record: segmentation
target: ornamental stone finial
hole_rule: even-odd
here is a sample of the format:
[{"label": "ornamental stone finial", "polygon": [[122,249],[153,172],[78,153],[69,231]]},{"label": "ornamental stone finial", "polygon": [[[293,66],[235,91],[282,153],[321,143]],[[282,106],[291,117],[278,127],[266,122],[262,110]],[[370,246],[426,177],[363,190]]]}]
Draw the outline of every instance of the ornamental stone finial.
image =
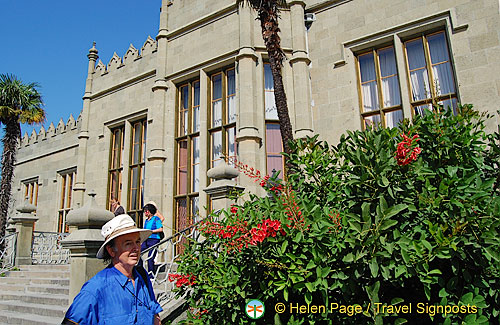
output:
[{"label": "ornamental stone finial", "polygon": [[87,194],[90,198],[81,208],[70,211],[67,216],[67,221],[68,225],[72,226],[76,226],[80,229],[82,228],[95,227],[99,228],[105,223],[114,217],[113,213],[98,206],[95,199],[96,193],[92,190]]},{"label": "ornamental stone finial", "polygon": [[90,60],[96,61],[98,58],[98,51],[95,46],[96,46],[96,42],[94,41],[91,49],[89,49],[89,52],[87,56],[89,59]]}]

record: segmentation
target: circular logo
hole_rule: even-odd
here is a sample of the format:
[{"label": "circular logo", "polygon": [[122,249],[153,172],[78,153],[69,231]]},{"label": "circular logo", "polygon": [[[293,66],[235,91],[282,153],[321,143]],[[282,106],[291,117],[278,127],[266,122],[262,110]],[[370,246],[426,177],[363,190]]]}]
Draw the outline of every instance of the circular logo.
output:
[{"label": "circular logo", "polygon": [[245,307],[245,311],[248,316],[252,319],[257,319],[263,316],[265,310],[264,305],[261,301],[255,299],[248,301]]}]

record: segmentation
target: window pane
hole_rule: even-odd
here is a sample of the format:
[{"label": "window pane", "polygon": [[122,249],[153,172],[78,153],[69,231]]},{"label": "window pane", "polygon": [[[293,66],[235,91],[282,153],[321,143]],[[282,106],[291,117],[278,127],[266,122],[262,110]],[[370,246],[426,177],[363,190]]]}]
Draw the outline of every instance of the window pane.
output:
[{"label": "window pane", "polygon": [[428,36],[427,39],[429,47],[430,55],[432,64],[436,64],[441,62],[450,60],[446,41],[445,36],[443,32]]},{"label": "window pane", "polygon": [[283,151],[282,146],[282,142],[279,124],[271,123],[267,123],[266,126],[266,151],[270,153],[279,153]]},{"label": "window pane", "polygon": [[264,85],[265,95],[264,93],[265,99],[265,119],[277,120],[278,118],[277,110],[275,101],[274,92],[274,88],[272,72],[269,64],[264,64]]},{"label": "window pane", "polygon": [[361,81],[361,87],[363,107],[363,112],[368,112],[379,109],[375,68],[373,53],[372,53],[359,56],[360,73]]},{"label": "window pane", "polygon": [[235,96],[236,92],[235,87],[236,87],[235,76],[235,71],[236,70],[232,69],[227,71],[227,97],[228,95],[227,102],[227,123],[231,123],[236,122],[236,103]]},{"label": "window pane", "polygon": [[428,76],[425,60],[424,50],[423,46],[422,39],[411,41],[406,43],[406,48],[408,61],[408,65],[410,70],[410,76],[412,95],[412,100],[415,101],[431,98],[430,86]]},{"label": "window pane", "polygon": [[222,126],[222,100],[219,100],[212,103],[212,127]]},{"label": "window pane", "polygon": [[192,117],[193,121],[192,132],[198,132],[200,128],[200,120],[199,116],[200,112],[200,84],[198,81],[193,84],[193,101],[194,105],[193,110],[193,115]]},{"label": "window pane", "polygon": [[266,142],[267,170],[267,174],[271,176],[273,175],[273,171],[276,172],[280,172],[279,178],[282,178],[283,170],[283,158],[280,153],[283,151],[282,144],[280,129],[279,124],[273,123],[266,123]]},{"label": "window pane", "polygon": [[113,147],[112,152],[112,162],[111,167],[112,169],[121,167],[121,160],[122,146],[123,148],[122,141],[122,133],[121,129],[116,129],[118,130],[113,131],[113,136],[112,143]]},{"label": "window pane", "polygon": [[423,104],[425,105],[421,105],[414,108],[415,112],[415,114],[424,115],[427,110],[433,111],[432,110],[432,104]]},{"label": "window pane", "polygon": [[393,47],[389,47],[378,51],[380,66],[380,70],[382,82],[383,107],[388,107],[397,106],[401,104],[400,92],[394,49]]},{"label": "window pane", "polygon": [[192,140],[192,165],[193,163],[192,170],[192,191],[190,192],[198,192],[199,190],[199,172],[200,154],[199,141],[199,137],[194,137]]},{"label": "window pane", "polygon": [[235,140],[236,136],[236,128],[234,127],[227,129],[227,158],[231,158],[236,157],[236,145],[237,145]]},{"label": "window pane", "polygon": [[187,193],[187,140],[184,140],[179,142],[179,146],[178,159],[179,163],[178,170],[178,189],[177,194],[183,194]]},{"label": "window pane", "polygon": [[386,123],[386,127],[390,128],[395,127],[397,126],[400,121],[402,121],[403,117],[403,113],[402,110],[395,110],[397,111],[393,111],[386,113],[385,112]]},{"label": "window pane", "polygon": [[412,70],[426,68],[426,64],[422,39],[418,39],[416,40],[410,41],[406,43],[406,47],[409,69]]},{"label": "window pane", "polygon": [[377,115],[367,116],[369,117],[364,117],[364,122],[365,128],[372,127],[379,127],[381,123],[380,115],[378,113]]},{"label": "window pane", "polygon": [[134,166],[131,170],[131,181],[130,202],[130,210],[134,210],[137,208],[138,204],[137,198],[139,187],[139,176],[140,178],[139,172],[139,168]]},{"label": "window pane", "polygon": [[183,86],[180,90],[180,97],[179,118],[179,137],[188,133],[188,110],[189,100],[188,93],[189,95],[189,90],[188,86]]},{"label": "window pane", "polygon": [[222,125],[222,80],[221,73],[212,77],[212,127],[214,127]]},{"label": "window pane", "polygon": [[176,217],[176,230],[179,231],[184,229],[189,226],[187,212],[187,200],[186,198],[176,199],[177,214]]},{"label": "window pane", "polygon": [[193,222],[195,223],[199,221],[199,197],[195,197],[191,198],[191,214],[193,218]]},{"label": "window pane", "polygon": [[142,145],[141,136],[142,123],[136,123],[134,126],[134,133],[133,146],[132,151],[133,149],[132,162],[134,164],[136,164],[140,162],[140,149]]},{"label": "window pane", "polygon": [[212,133],[212,167],[214,167],[219,164],[222,160],[222,134],[221,130],[216,132]]},{"label": "window pane", "polygon": [[450,99],[438,102],[439,105],[442,105],[444,109],[448,109],[447,110],[451,108],[455,116],[457,113],[456,107],[457,109],[457,100],[456,98],[452,98]]}]

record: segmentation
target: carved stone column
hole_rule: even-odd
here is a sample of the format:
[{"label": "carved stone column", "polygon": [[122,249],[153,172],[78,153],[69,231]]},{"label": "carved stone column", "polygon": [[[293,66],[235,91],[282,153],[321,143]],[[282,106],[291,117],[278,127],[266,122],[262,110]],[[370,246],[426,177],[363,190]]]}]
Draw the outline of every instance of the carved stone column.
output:
[{"label": "carved stone column", "polygon": [[212,204],[212,210],[214,211],[220,209],[230,209],[231,205],[236,202],[230,198],[231,194],[241,193],[244,189],[243,187],[237,185],[233,179],[238,176],[239,172],[234,168],[224,162],[207,171],[207,176],[213,180],[211,184],[206,188],[204,190],[210,197]]},{"label": "carved stone column", "polygon": [[11,217],[10,222],[14,227],[17,234],[16,256],[15,261],[15,265],[32,265],[32,260],[31,253],[33,233],[33,225],[39,219],[32,212],[36,212],[36,207],[25,200],[20,206],[15,209],[19,212],[17,214]]},{"label": "carved stone column", "polygon": [[69,298],[71,303],[80,290],[83,284],[96,274],[99,271],[105,267],[102,260],[95,257],[98,250],[103,243],[104,239],[101,234],[101,227],[108,221],[115,217],[113,213],[98,206],[95,200],[95,193],[91,192],[87,195],[91,196],[84,205],[84,206],[78,209],[70,211],[67,216],[67,223],[78,228],[61,242],[63,247],[70,250],[71,257]]}]

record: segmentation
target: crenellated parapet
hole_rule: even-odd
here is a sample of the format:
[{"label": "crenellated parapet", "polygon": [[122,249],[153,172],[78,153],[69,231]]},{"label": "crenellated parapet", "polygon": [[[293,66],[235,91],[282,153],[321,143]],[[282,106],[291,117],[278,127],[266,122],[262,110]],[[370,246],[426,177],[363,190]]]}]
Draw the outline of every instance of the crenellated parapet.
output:
[{"label": "crenellated parapet", "polygon": [[77,135],[79,131],[81,123],[81,113],[76,121],[72,114],[65,124],[62,118],[61,118],[56,126],[52,122],[46,130],[42,125],[38,133],[33,129],[30,136],[26,131],[19,144],[19,148],[30,146],[40,142],[49,140],[49,141],[55,137],[63,136],[67,134]]},{"label": "crenellated parapet", "polygon": [[151,55],[157,51],[157,41],[150,36],[149,35],[140,50],[136,49],[132,43],[129,48],[123,56],[121,57],[115,52],[112,57],[109,61],[108,64],[104,64],[100,59],[95,67],[94,72],[94,78],[105,75],[110,74],[117,70],[131,66],[136,62]]}]

